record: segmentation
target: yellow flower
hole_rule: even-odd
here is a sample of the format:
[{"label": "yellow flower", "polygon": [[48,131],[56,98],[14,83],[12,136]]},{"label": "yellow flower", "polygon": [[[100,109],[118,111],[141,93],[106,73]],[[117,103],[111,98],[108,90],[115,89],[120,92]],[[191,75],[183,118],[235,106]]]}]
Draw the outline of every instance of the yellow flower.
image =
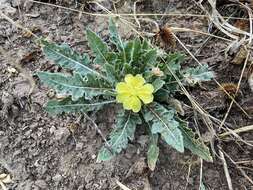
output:
[{"label": "yellow flower", "polygon": [[151,103],[153,101],[153,97],[154,87],[150,84],[145,84],[145,79],[140,75],[133,76],[132,74],[129,74],[125,76],[125,81],[123,82],[119,82],[116,86],[117,95],[116,98],[119,103],[123,103],[123,105],[124,109],[128,110],[132,110],[134,112],[139,112],[142,104],[141,101],[145,104]]}]

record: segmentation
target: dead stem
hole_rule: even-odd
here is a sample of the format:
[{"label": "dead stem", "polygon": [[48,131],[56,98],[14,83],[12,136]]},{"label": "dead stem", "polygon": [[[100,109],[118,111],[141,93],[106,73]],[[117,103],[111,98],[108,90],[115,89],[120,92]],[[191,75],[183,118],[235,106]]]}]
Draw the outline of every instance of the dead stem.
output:
[{"label": "dead stem", "polygon": [[253,125],[249,125],[249,126],[242,127],[237,129],[226,132],[223,133],[218,135],[220,138],[224,138],[225,137],[234,134],[232,133],[236,134],[252,131],[253,129]]},{"label": "dead stem", "polygon": [[123,190],[132,190],[130,189],[119,181],[117,180],[116,179],[116,184]]},{"label": "dead stem", "polygon": [[[238,104],[235,100],[223,87],[216,79],[213,79],[214,81],[224,92],[238,107],[249,119],[250,117],[246,111]],[[187,52],[199,65],[201,65],[203,64],[199,62],[199,61],[190,51],[177,36],[174,33],[174,36],[176,39],[180,44]]]},{"label": "dead stem", "polygon": [[[237,87],[235,94],[237,94],[240,88],[241,83],[243,75],[245,71],[247,63],[249,58],[250,53],[248,50],[247,54],[244,64],[244,66],[241,73],[240,78],[238,82]],[[232,100],[228,109],[222,121],[222,122],[219,127],[222,127],[224,124],[229,114],[231,109],[234,102],[233,100]]]},{"label": "dead stem", "polygon": [[227,182],[229,190],[233,190],[232,182],[229,172],[226,160],[225,159],[223,152],[220,150],[219,151],[220,158],[223,164],[223,167]]},{"label": "dead stem", "polygon": [[201,190],[201,188],[203,181],[203,159],[200,158],[200,171],[199,184],[199,190]]},{"label": "dead stem", "polygon": [[253,181],[246,173],[242,168],[240,168],[236,162],[223,150],[222,149],[219,145],[219,148],[224,154],[236,167],[247,180],[253,185]]},{"label": "dead stem", "polygon": [[[30,0],[26,0],[32,2],[39,4],[50,6],[62,9],[68,10],[73,12],[77,12],[83,14],[92,16],[109,17],[115,17],[124,16],[133,17],[133,18],[130,19],[134,19],[134,15],[135,16],[150,16],[150,17],[154,16],[158,16],[179,17],[193,17],[208,18],[208,16],[206,15],[197,14],[181,13],[135,13],[137,14],[130,13],[120,13],[104,14],[92,13],[78,10],[71,8],[65,7],[60,5],[56,5],[51,3],[41,2],[43,1]],[[224,18],[228,18],[238,20],[249,20],[249,18],[237,17],[222,17]]]}]

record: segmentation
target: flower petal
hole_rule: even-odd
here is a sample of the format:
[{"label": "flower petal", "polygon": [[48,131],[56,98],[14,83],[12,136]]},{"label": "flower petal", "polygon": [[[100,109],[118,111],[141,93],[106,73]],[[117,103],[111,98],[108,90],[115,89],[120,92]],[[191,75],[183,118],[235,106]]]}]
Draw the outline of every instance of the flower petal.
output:
[{"label": "flower petal", "polygon": [[152,94],[146,94],[144,95],[139,95],[138,97],[142,100],[144,104],[148,104],[152,102],[153,102],[154,97],[153,96]]},{"label": "flower petal", "polygon": [[118,94],[123,93],[128,93],[129,91],[129,86],[124,82],[119,82],[116,86],[116,90]]},{"label": "flower petal", "polygon": [[139,100],[140,99],[134,96],[133,96],[129,99],[129,103],[131,107],[132,111],[136,113],[140,111],[141,107],[141,101]]},{"label": "flower petal", "polygon": [[137,82],[136,86],[139,87],[143,86],[145,82],[145,79],[141,76],[143,75],[138,74],[135,76],[136,84]]},{"label": "flower petal", "polygon": [[127,84],[131,84],[131,82],[134,77],[132,74],[128,74],[124,77],[126,78],[124,79]]},{"label": "flower petal", "polygon": [[129,97],[128,99],[123,101],[123,108],[126,110],[131,110],[132,109],[132,105],[130,104]]},{"label": "flower petal", "polygon": [[116,97],[117,102],[121,103],[126,102],[127,102],[130,96],[128,93],[120,93],[122,94],[118,94]]},{"label": "flower petal", "polygon": [[125,76],[125,81],[128,85],[133,87],[137,87],[137,88],[142,86],[145,82],[145,79],[139,74],[135,76],[131,75],[133,74],[129,74]]},{"label": "flower petal", "polygon": [[145,84],[143,87],[139,88],[137,93],[139,98],[143,101],[144,104],[147,104],[152,102],[154,97],[153,96],[152,94],[154,90],[154,87],[150,84]]},{"label": "flower petal", "polygon": [[154,88],[153,85],[149,84],[145,84],[145,85],[138,89],[138,93],[136,94],[140,95],[147,94],[152,94],[154,92]]}]

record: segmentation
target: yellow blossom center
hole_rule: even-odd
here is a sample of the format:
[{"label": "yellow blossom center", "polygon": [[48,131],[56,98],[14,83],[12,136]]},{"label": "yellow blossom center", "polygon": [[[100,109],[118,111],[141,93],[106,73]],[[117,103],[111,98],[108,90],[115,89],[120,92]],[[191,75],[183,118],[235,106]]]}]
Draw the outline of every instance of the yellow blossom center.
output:
[{"label": "yellow blossom center", "polygon": [[119,103],[123,103],[123,105],[124,109],[128,110],[132,110],[134,112],[139,112],[141,108],[142,102],[145,104],[151,103],[153,100],[153,96],[154,88],[151,84],[145,83],[145,79],[140,75],[133,76],[132,74],[129,74],[125,76],[124,82],[119,82],[116,86],[117,96],[116,98]]}]

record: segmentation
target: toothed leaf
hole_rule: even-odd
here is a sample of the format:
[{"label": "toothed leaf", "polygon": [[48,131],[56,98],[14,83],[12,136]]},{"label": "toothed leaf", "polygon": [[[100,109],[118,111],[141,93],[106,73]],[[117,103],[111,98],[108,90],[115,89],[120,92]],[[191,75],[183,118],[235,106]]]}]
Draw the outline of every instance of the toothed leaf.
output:
[{"label": "toothed leaf", "polygon": [[180,152],[184,152],[183,136],[179,128],[178,129],[179,124],[175,119],[175,111],[171,109],[169,110],[157,103],[151,103],[153,104],[149,105],[145,111],[144,117],[146,122],[149,122],[152,126],[151,132],[154,134],[161,134],[162,137],[165,142]]},{"label": "toothed leaf", "polygon": [[208,70],[208,65],[206,64],[204,65],[202,65],[195,68],[190,68],[186,69],[183,73],[184,79],[185,77],[185,82],[190,85],[193,85],[202,81],[210,81],[213,77],[214,79],[214,74],[213,72]]},{"label": "toothed leaf", "polygon": [[111,132],[110,136],[110,140],[108,142],[109,145],[111,150],[110,150],[105,146],[100,149],[97,160],[100,161],[104,161],[109,160],[119,153],[124,149],[126,149],[129,141],[130,139],[131,141],[134,139],[134,135],[136,127],[136,125],[141,124],[141,120],[138,115],[134,115],[133,113],[129,112],[120,112],[117,117],[115,129]]},{"label": "toothed leaf", "polygon": [[158,78],[159,79],[154,80],[154,82],[152,84],[154,88],[154,93],[158,91],[158,90],[162,88],[165,83],[166,82],[162,80]]},{"label": "toothed leaf", "polygon": [[151,49],[147,51],[143,56],[143,62],[147,65],[154,65],[156,64],[157,56],[157,50],[155,49]]},{"label": "toothed leaf", "polygon": [[208,147],[198,139],[195,138],[195,133],[189,128],[188,127],[186,122],[180,120],[179,123],[180,123],[179,127],[182,132],[183,137],[184,141],[184,147],[188,149],[194,154],[207,161],[212,162],[213,160]]},{"label": "toothed leaf", "polygon": [[92,73],[98,76],[103,77],[101,74],[91,68],[90,67],[90,60],[88,55],[86,54],[81,55],[73,50],[66,44],[58,45],[54,43],[51,43],[47,41],[41,39],[41,43],[45,46],[43,46],[43,51],[47,58],[53,61],[57,64],[66,69],[69,69],[74,71],[78,73],[83,76],[87,74],[88,73]]},{"label": "toothed leaf", "polygon": [[116,102],[114,101],[106,101],[94,102],[90,102],[84,99],[80,99],[77,101],[72,101],[71,98],[65,98],[65,99],[60,101],[54,100],[49,101],[46,106],[46,111],[50,113],[51,114],[59,114],[65,112],[63,113],[80,112],[84,112],[93,111],[101,109],[104,105],[106,105]]},{"label": "toothed leaf", "polygon": [[39,72],[38,75],[41,81],[57,91],[57,93],[64,95],[69,95],[71,96],[73,101],[75,101],[84,96],[85,93],[85,99],[91,99],[92,97],[109,93],[111,89],[102,87],[102,85],[99,85],[100,81],[96,79],[93,75],[87,75],[86,80],[83,79],[78,73],[74,73],[74,75],[66,75],[62,73]]}]

